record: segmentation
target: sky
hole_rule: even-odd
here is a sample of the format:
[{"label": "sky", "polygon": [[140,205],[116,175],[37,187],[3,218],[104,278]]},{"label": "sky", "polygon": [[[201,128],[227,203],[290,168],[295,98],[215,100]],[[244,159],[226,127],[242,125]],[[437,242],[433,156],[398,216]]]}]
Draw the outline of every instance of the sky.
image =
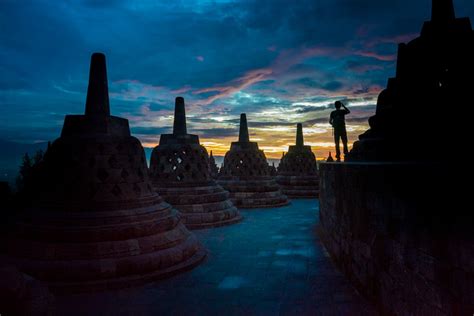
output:
[{"label": "sky", "polygon": [[[49,141],[59,137],[65,114],[82,114],[84,110],[91,52],[106,53],[112,115],[129,118],[132,133],[148,148],[158,144],[160,134],[171,132],[175,96],[185,97],[189,133],[198,134],[202,144],[216,155],[223,155],[237,138],[240,113],[247,113],[251,141],[257,141],[269,158],[279,158],[295,141],[296,123],[303,123],[306,144],[312,146],[317,158],[322,159],[334,150],[332,131],[327,121],[335,100],[342,100],[353,111],[347,118],[349,142],[353,143],[368,127],[367,119],[374,114],[378,95],[395,72],[397,43],[410,41],[419,34],[424,20],[430,20],[431,0],[399,0],[395,1],[363,0],[135,0],[0,0],[0,139],[26,143]],[[474,19],[474,2],[470,0],[455,0],[456,14]]]}]

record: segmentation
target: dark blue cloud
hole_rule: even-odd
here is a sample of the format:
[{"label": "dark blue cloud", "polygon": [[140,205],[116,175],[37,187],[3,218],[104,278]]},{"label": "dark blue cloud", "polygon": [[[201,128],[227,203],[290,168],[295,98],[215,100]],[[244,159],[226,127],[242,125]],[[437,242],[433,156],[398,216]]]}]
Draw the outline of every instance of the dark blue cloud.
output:
[{"label": "dark blue cloud", "polygon": [[[210,137],[226,136],[237,124],[228,120],[242,112],[254,113],[255,121],[268,124],[269,119],[290,127],[297,120],[308,122],[326,122],[324,104],[331,104],[336,99],[357,100],[365,104],[372,102],[389,77],[394,75],[397,44],[420,32],[423,21],[430,18],[430,1],[322,0],[241,0],[182,0],[178,1],[76,0],[64,1],[42,0],[2,0],[0,6],[0,138],[28,141],[53,139],[57,136],[65,113],[83,113],[90,54],[96,50],[107,53],[112,109],[113,114],[129,117],[135,134],[148,136],[165,131],[169,126],[174,97],[179,94],[185,96],[189,108],[191,128]],[[458,15],[474,18],[474,3],[470,0],[454,0]],[[373,109],[366,108],[368,118]],[[212,117],[221,117],[219,122]]]}]

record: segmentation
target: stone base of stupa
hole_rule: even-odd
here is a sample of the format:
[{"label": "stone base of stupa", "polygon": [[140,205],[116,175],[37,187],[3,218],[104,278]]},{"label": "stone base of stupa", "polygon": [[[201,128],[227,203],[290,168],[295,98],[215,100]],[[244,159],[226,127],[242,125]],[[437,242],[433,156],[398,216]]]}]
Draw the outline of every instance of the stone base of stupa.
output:
[{"label": "stone base of stupa", "polygon": [[195,236],[186,229],[177,213],[157,196],[139,202],[121,203],[121,207],[110,211],[110,205],[96,205],[92,211],[74,211],[74,205],[71,205],[71,212],[56,211],[53,204],[44,209],[37,209],[29,211],[18,224],[14,236],[7,241],[6,248],[8,256],[4,259],[21,270],[46,283],[54,293],[104,290],[127,287],[174,275],[181,271],[194,267],[205,257],[206,253]]},{"label": "stone base of stupa", "polygon": [[309,198],[319,198],[319,176],[288,176],[280,175],[276,177],[277,184],[279,184],[283,193],[291,199],[295,199],[302,198],[302,199]]},{"label": "stone base of stupa", "polygon": [[2,262],[0,265],[0,311],[6,315],[52,315],[54,310],[55,299],[46,286],[32,277],[22,273],[15,267],[10,265],[6,265]]},{"label": "stone base of stupa", "polygon": [[199,185],[198,186],[184,185],[177,187],[157,187],[157,192],[169,203],[173,205],[181,214],[183,222],[188,229],[202,229],[216,227],[233,224],[238,222],[243,219],[238,210],[233,204],[229,198],[229,192],[225,190],[214,182]]},{"label": "stone base of stupa", "polygon": [[248,179],[240,179],[236,178],[230,179],[221,179],[217,182],[230,192],[230,197],[235,206],[239,208],[267,208],[283,206],[289,204],[289,201],[286,195],[281,192],[280,188],[274,179],[270,177],[260,177],[262,178]]}]

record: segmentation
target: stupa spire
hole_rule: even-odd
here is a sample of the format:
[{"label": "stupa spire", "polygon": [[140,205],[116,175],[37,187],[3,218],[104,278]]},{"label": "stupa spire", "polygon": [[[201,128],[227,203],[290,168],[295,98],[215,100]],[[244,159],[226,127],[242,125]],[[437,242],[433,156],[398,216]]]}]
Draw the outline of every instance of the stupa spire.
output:
[{"label": "stupa spire", "polygon": [[239,141],[240,142],[248,142],[250,141],[249,138],[248,128],[246,114],[244,113],[242,113],[240,119]]},{"label": "stupa spire", "polygon": [[449,21],[455,19],[455,13],[454,9],[453,0],[432,0],[432,13],[431,20],[434,22],[442,22]]},{"label": "stupa spire", "polygon": [[184,98],[182,97],[177,97],[175,100],[175,110],[174,117],[173,134],[176,135],[186,135],[187,133],[186,121],[185,106]]},{"label": "stupa spire", "polygon": [[304,145],[303,131],[302,124],[300,123],[298,123],[297,126],[296,142],[296,146],[299,147],[305,146]]},{"label": "stupa spire", "polygon": [[89,80],[87,94],[85,114],[88,116],[110,116],[110,110],[108,90],[108,83],[107,79],[106,60],[105,55],[101,53],[94,53],[91,57]]}]

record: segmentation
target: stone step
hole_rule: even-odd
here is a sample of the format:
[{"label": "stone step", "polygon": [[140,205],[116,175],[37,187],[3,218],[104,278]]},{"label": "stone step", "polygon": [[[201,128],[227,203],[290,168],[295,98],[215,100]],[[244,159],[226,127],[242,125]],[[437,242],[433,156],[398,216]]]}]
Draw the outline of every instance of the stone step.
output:
[{"label": "stone step", "polygon": [[28,271],[41,280],[48,280],[54,287],[54,282],[82,282],[102,280],[108,282],[106,279],[119,278],[125,276],[145,274],[169,268],[182,262],[186,261],[194,255],[199,249],[199,244],[194,235],[188,235],[185,241],[170,248],[164,249],[143,254],[138,254],[131,253],[127,256],[123,256],[103,259],[92,258],[84,260],[42,260],[38,258],[14,258],[12,263],[20,267],[20,270]]},{"label": "stone step", "polygon": [[284,194],[276,197],[270,198],[251,198],[253,199],[245,198],[244,199],[238,198],[232,198],[232,202],[239,208],[268,208],[282,206],[289,204],[288,198]]},{"label": "stone step", "polygon": [[33,258],[45,260],[77,260],[107,258],[118,257],[143,254],[173,247],[186,240],[191,233],[185,229],[183,224],[179,224],[172,229],[161,233],[142,237],[125,240],[112,240],[97,242],[69,242],[57,243],[45,241],[30,241],[19,239],[9,242],[7,251],[15,256],[23,258]]},{"label": "stone step", "polygon": [[85,242],[117,240],[126,240],[135,237],[147,236],[165,231],[174,228],[180,221],[179,216],[176,215],[174,211],[165,216],[161,216],[158,212],[156,217],[144,221],[132,222],[120,224],[109,225],[104,217],[102,222],[95,225],[83,225],[78,220],[77,227],[67,227],[60,225],[43,225],[41,221],[28,223],[22,222],[18,223],[17,234],[20,239],[45,240],[54,240],[62,242]]},{"label": "stone step", "polygon": [[240,216],[237,208],[233,206],[233,207],[219,211],[202,213],[191,213],[183,215],[183,221],[187,227],[198,227],[203,225],[209,225],[215,223],[225,222],[234,218],[239,219]]},{"label": "stone step", "polygon": [[195,193],[191,191],[190,194],[186,194],[184,191],[178,195],[165,195],[161,193],[164,199],[169,203],[176,206],[184,204],[184,205],[189,204],[196,204],[216,202],[225,201],[229,196],[229,192],[222,190],[223,191],[206,194],[192,194]]},{"label": "stone step", "polygon": [[216,202],[197,204],[177,205],[176,207],[182,214],[193,213],[201,213],[217,211],[233,207],[232,203],[229,199],[225,199],[227,200]]}]

